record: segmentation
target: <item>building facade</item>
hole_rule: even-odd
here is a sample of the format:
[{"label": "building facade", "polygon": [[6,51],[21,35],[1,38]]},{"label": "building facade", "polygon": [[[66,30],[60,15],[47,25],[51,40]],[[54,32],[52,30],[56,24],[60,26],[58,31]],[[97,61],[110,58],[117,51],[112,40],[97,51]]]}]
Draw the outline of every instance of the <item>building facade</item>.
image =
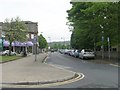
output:
[{"label": "building facade", "polygon": [[[28,41],[35,42],[33,41],[35,37],[38,38],[38,23],[37,22],[27,21],[23,21],[26,25],[28,29],[28,30],[27,34],[28,32],[27,37],[27,41]],[[2,36],[6,34],[5,33],[3,29],[4,27],[5,29],[5,23],[1,22],[0,23],[0,39],[2,39]],[[39,46],[34,44],[32,47],[32,52],[35,53],[36,51],[36,46]],[[37,48],[38,50],[38,47]]]},{"label": "building facade", "polygon": [[[28,36],[27,34],[28,38],[28,41],[32,41],[34,43],[33,48],[32,50],[33,54],[38,53],[38,49],[39,51],[38,46],[39,46],[37,42],[38,38],[38,23],[37,22],[25,21],[24,22],[26,25],[28,29]],[[35,43],[34,39],[35,40],[36,37],[36,43]]]}]

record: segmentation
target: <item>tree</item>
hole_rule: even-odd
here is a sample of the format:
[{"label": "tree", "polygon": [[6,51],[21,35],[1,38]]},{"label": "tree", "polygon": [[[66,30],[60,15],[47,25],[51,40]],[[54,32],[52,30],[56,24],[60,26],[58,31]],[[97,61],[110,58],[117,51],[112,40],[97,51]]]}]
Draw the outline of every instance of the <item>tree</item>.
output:
[{"label": "tree", "polygon": [[58,49],[59,48],[57,44],[55,43],[52,48],[54,49]]},{"label": "tree", "polygon": [[28,29],[27,28],[27,27],[23,21],[21,21],[19,17],[14,18],[16,19],[12,18],[10,19],[12,20],[7,19],[5,20],[3,28],[3,31],[5,31],[6,40],[7,38],[10,43],[9,48],[10,53],[9,51],[9,55],[11,55],[12,42],[15,41],[21,41],[21,42],[26,40],[27,37],[26,37]]},{"label": "tree", "polygon": [[70,24],[69,25],[73,27],[71,38],[71,46],[74,48],[80,49],[81,48],[89,48],[93,49],[93,47],[100,47],[102,43],[101,44],[102,31],[104,31],[104,45],[107,46],[107,37],[110,37],[110,44],[114,46],[114,45],[118,44],[118,12],[119,8],[118,10],[119,3],[115,2],[71,2],[72,6],[72,8],[71,9],[67,11],[68,15],[68,19]]},{"label": "tree", "polygon": [[46,39],[44,38],[42,34],[41,33],[38,37],[39,47],[40,49],[44,49],[45,48],[48,46],[47,43]]}]

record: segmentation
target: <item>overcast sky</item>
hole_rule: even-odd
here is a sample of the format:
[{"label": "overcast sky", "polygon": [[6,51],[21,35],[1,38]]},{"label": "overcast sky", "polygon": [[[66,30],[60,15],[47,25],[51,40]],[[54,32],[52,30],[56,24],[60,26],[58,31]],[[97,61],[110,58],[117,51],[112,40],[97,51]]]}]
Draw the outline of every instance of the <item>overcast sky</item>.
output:
[{"label": "overcast sky", "polygon": [[50,41],[48,37],[51,37],[51,41],[63,41],[63,39],[61,39],[61,37],[65,39],[66,40],[70,40],[71,32],[70,33],[67,24],[66,26],[67,18],[66,20],[67,15],[66,10],[69,10],[71,8],[70,1],[71,0],[0,0],[0,22],[5,22],[3,21],[7,18],[14,18],[18,16],[19,16],[21,20],[28,21],[38,22],[38,29],[39,35],[42,31],[43,36],[47,39],[48,43]]}]

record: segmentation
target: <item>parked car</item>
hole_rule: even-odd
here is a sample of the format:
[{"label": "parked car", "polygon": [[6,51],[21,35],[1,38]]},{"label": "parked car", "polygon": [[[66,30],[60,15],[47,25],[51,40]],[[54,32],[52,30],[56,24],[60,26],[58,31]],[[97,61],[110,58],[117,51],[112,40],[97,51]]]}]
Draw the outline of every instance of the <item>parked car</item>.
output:
[{"label": "parked car", "polygon": [[64,49],[60,49],[59,52],[62,54],[64,54]]},{"label": "parked car", "polygon": [[74,57],[78,58],[79,56],[80,51],[79,50],[75,50],[74,53]]},{"label": "parked car", "polygon": [[70,50],[69,54],[70,56],[74,56],[74,50]]},{"label": "parked car", "polygon": [[95,57],[94,51],[93,51],[89,49],[82,49],[80,53],[79,54],[79,58],[83,59],[92,58],[94,59]]},{"label": "parked car", "polygon": [[[2,52],[3,57],[5,55],[9,55],[9,50],[6,50]],[[11,50],[11,55],[16,55],[17,53],[16,52],[12,52]]]},{"label": "parked car", "polygon": [[64,51],[64,55],[65,54],[69,55],[70,51],[71,50],[65,49]]}]

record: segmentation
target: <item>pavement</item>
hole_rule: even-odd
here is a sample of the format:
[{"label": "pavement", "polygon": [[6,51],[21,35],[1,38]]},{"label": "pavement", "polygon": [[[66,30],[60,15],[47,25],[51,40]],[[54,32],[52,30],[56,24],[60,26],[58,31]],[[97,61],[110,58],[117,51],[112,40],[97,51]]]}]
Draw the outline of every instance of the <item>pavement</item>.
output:
[{"label": "pavement", "polygon": [[75,77],[75,72],[73,72],[63,69],[52,66],[48,64],[42,63],[44,59],[45,60],[46,59],[48,54],[46,53],[41,53],[37,55],[37,61],[35,61],[35,55],[31,55],[28,57],[23,58],[18,60],[13,61],[1,64],[2,66],[2,83],[3,85],[10,84],[35,84],[39,83],[43,84],[51,82],[52,83],[53,81],[53,83],[57,82],[61,81],[60,82],[71,79]]}]

